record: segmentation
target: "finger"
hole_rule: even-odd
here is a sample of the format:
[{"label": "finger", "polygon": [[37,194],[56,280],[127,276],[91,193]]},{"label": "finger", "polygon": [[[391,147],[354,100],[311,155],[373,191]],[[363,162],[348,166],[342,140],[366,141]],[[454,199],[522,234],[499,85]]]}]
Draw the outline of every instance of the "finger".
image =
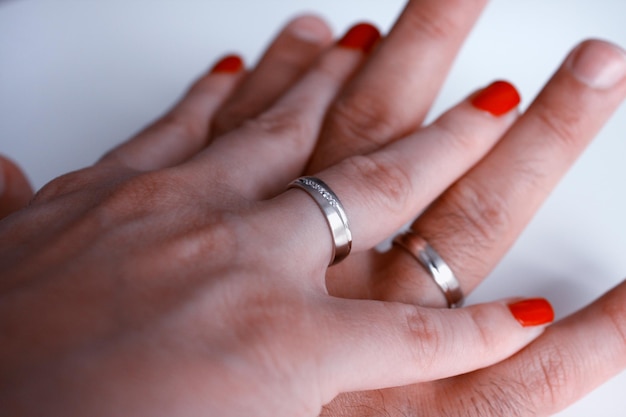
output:
[{"label": "finger", "polygon": [[0,156],[0,220],[6,217],[10,214],[26,206],[33,196],[33,190],[26,176],[20,168],[12,161],[4,156]]},{"label": "finger", "polygon": [[554,314],[550,304],[544,299],[521,300],[510,303],[496,302],[455,310],[431,309],[403,304],[393,304],[381,302],[332,299],[335,307],[332,322],[328,330],[334,333],[322,338],[327,355],[322,361],[322,386],[332,387],[331,398],[341,392],[376,389],[434,380],[464,373],[496,363],[518,351],[542,333],[545,325],[553,320]]},{"label": "finger", "polygon": [[[511,129],[487,157],[446,191],[413,225],[412,229],[427,240],[456,273],[463,289],[467,294],[477,286],[505,254],[560,179],[626,96],[626,57],[619,48],[603,42],[589,41],[576,48],[526,113]],[[407,252],[395,247],[385,258],[387,269],[375,284],[383,299],[437,306],[446,305],[442,293],[425,271]]]},{"label": "finger", "polygon": [[244,68],[242,59],[235,55],[229,55],[220,60],[209,72],[196,81],[180,102],[170,111],[150,126],[133,138],[109,152],[98,162],[101,164],[108,163],[121,165],[139,171],[150,171],[176,165],[190,158],[208,144],[212,117],[235,88],[243,76]]},{"label": "finger", "polygon": [[[372,154],[349,158],[317,175],[333,190],[340,200],[348,217],[353,238],[352,251],[356,252],[372,248],[397,230],[427,206],[454,181],[487,153],[518,116],[515,108],[520,100],[514,87],[503,82],[507,87],[508,112],[497,117],[474,106],[471,99],[465,100],[442,116],[429,126]],[[290,190],[273,202],[280,215],[269,209],[269,216],[282,216],[285,220],[286,230],[297,229],[309,237],[306,249],[307,259],[316,262],[327,263],[332,251],[327,224],[318,207],[307,194],[299,190]],[[300,256],[303,242],[286,234],[284,242],[288,251],[294,251],[294,256]],[[287,212],[299,213],[297,217],[291,218]]]},{"label": "finger", "polygon": [[476,405],[481,407],[481,416],[519,415],[528,417],[553,415],[626,368],[626,309],[624,303],[626,296],[626,281],[583,310],[551,326],[543,335],[514,357],[494,366],[463,377],[457,380],[450,380],[437,395],[437,404],[447,409],[445,415],[468,415],[457,412],[466,398],[482,398]]},{"label": "finger", "polygon": [[307,171],[313,173],[332,165],[348,156],[369,153],[382,145],[407,134],[416,129],[422,122],[442,84],[458,50],[484,7],[486,0],[424,0],[410,2],[391,32],[366,65],[342,93],[332,107],[318,146]]},{"label": "finger", "polygon": [[296,18],[285,27],[270,46],[254,70],[248,74],[239,87],[216,114],[213,126],[213,136],[218,136],[239,126],[245,121],[258,115],[269,108],[281,96],[308,70],[324,49],[328,47],[332,41],[332,33],[327,24],[321,18],[306,15]]},{"label": "finger", "polygon": [[[270,109],[254,119],[250,120],[240,128],[220,137],[188,167],[196,172],[211,171],[203,174],[203,178],[219,178],[220,184],[226,184],[245,197],[255,199],[272,196],[284,190],[287,183],[302,173],[317,139],[320,127],[330,104],[347,79],[352,75],[366,58],[367,53],[380,37],[378,30],[370,24],[360,24],[351,29],[338,44],[326,52],[302,79]],[[354,31],[362,32],[357,43],[352,38]],[[347,44],[346,38],[352,40]],[[233,170],[233,165],[239,169]]]}]

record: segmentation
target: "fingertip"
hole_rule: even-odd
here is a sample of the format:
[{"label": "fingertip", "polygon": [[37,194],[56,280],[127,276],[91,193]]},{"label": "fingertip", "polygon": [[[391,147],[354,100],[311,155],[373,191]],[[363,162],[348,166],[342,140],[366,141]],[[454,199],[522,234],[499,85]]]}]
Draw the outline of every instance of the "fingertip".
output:
[{"label": "fingertip", "polygon": [[294,18],[287,24],[286,29],[291,35],[300,40],[309,43],[320,44],[329,42],[332,40],[333,34],[329,26],[324,19],[319,16],[312,14],[304,14]]},{"label": "fingertip", "polygon": [[578,81],[593,89],[603,90],[611,88],[626,79],[626,52],[619,46],[607,41],[596,39],[589,39],[579,44],[570,54],[566,61],[565,67],[570,71]]},{"label": "fingertip", "polygon": [[342,38],[338,41],[338,45],[345,48],[360,50],[367,54],[371,52],[381,39],[381,34],[377,27],[370,23],[358,23],[350,28]]},{"label": "fingertip", "polygon": [[236,74],[240,72],[244,69],[244,62],[242,58],[238,55],[234,54],[230,54],[225,56],[216,63],[213,67],[210,72],[212,74],[222,73],[229,74]]},{"label": "fingertip", "polygon": [[544,298],[532,298],[528,299],[524,299],[508,303],[509,310],[515,319],[524,327],[531,327],[544,326],[553,322],[555,317],[554,309],[553,308],[549,301]]},{"label": "fingertip", "polygon": [[515,86],[508,81],[498,80],[476,93],[471,100],[472,105],[479,110],[487,112],[494,116],[499,117],[509,113],[518,107],[521,102],[521,96]]}]

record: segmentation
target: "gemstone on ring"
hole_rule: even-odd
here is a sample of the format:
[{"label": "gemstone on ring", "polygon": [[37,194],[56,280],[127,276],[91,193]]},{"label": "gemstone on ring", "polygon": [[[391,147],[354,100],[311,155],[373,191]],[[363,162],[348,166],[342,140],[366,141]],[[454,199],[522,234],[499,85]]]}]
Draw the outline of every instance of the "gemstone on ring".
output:
[{"label": "gemstone on ring", "polygon": [[326,219],[331,233],[333,243],[331,259],[329,265],[333,265],[338,263],[349,255],[352,245],[352,236],[347,216],[343,207],[339,199],[331,189],[321,180],[315,177],[301,177],[292,182],[289,187],[303,190],[313,198],[320,208]]}]

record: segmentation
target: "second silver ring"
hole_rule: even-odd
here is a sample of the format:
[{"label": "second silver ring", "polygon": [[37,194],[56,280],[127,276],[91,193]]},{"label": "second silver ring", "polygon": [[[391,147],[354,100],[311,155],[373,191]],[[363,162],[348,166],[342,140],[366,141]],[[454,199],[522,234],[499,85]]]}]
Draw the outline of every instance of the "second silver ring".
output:
[{"label": "second silver ring", "polygon": [[393,243],[406,251],[422,265],[432,278],[441,290],[446,298],[449,308],[454,308],[461,307],[465,299],[458,280],[448,265],[428,242],[420,236],[411,230],[409,230],[399,235],[394,239]]}]

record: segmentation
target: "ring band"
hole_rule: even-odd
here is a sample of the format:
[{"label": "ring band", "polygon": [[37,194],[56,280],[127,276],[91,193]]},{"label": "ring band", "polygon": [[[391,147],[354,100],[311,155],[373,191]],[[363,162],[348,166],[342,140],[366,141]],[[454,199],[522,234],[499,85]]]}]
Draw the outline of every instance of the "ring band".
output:
[{"label": "ring band", "polygon": [[428,242],[420,236],[411,230],[399,235],[394,239],[393,243],[405,250],[423,266],[442,291],[447,301],[449,308],[457,308],[462,306],[464,300],[464,296],[459,282],[448,265]]},{"label": "ring band", "polygon": [[290,183],[289,188],[295,188],[300,189],[306,192],[313,198],[320,208],[326,219],[332,236],[333,244],[332,253],[329,265],[333,265],[338,263],[349,255],[352,245],[352,236],[347,217],[344,209],[340,201],[333,191],[321,180],[315,177],[302,177]]}]

